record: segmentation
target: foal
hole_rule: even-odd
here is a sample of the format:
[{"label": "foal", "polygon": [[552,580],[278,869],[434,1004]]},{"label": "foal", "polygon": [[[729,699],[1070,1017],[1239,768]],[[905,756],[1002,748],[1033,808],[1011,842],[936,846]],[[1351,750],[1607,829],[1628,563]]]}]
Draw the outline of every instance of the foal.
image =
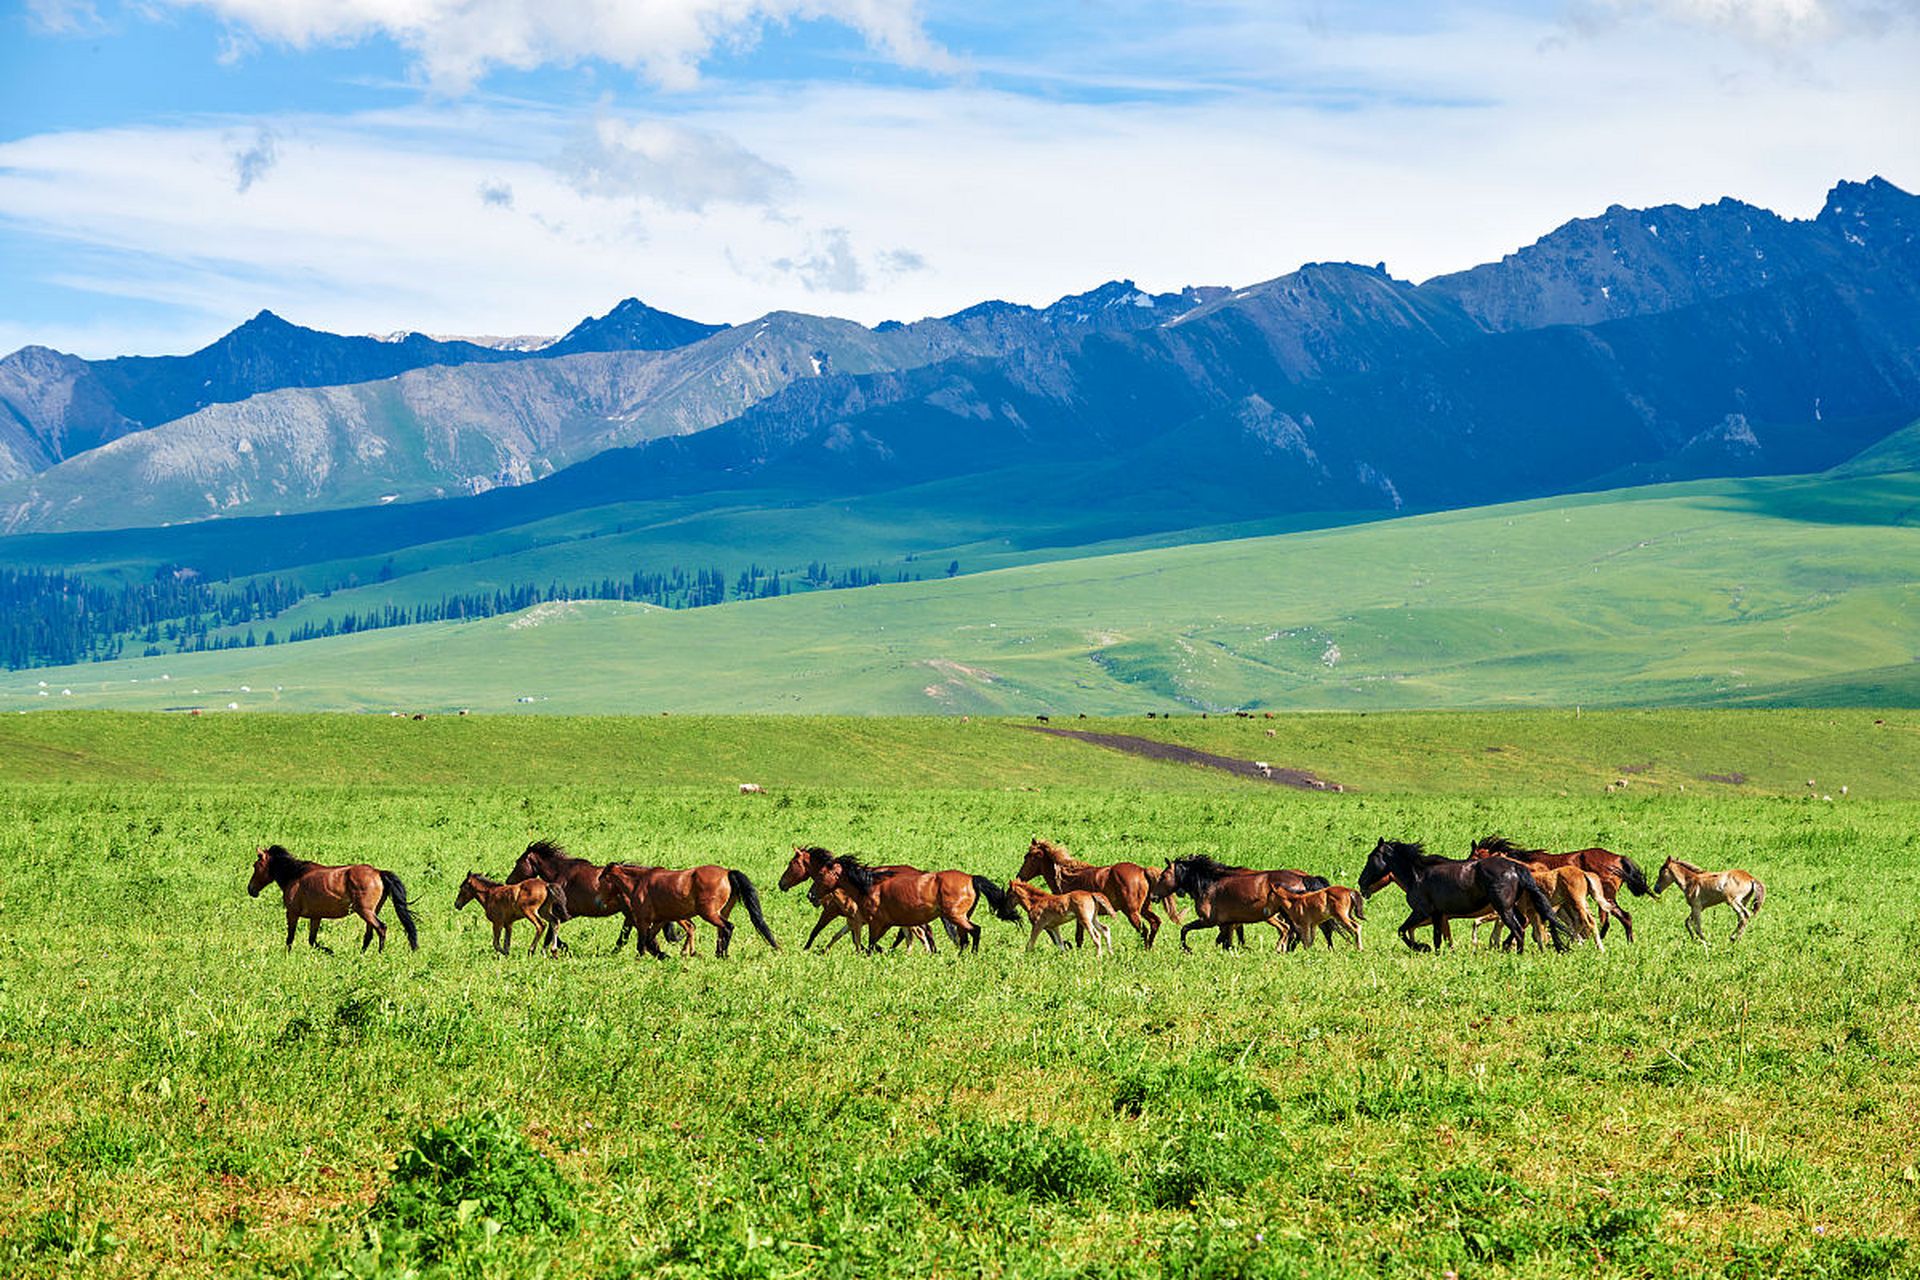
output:
[{"label": "foal", "polygon": [[1705,946],[1706,942],[1701,917],[1705,909],[1724,903],[1734,911],[1738,919],[1729,941],[1738,939],[1764,902],[1765,890],[1763,883],[1746,871],[1737,869],[1715,872],[1706,871],[1669,856],[1662,867],[1651,892],[1657,896],[1670,885],[1679,886],[1691,909],[1686,928]]},{"label": "foal", "polygon": [[1058,894],[1046,892],[1016,877],[1008,885],[1009,896],[1027,913],[1032,929],[1026,950],[1031,952],[1044,930],[1061,949],[1068,946],[1059,934],[1060,926],[1070,921],[1076,922],[1078,929],[1093,937],[1097,954],[1112,954],[1110,928],[1098,917],[1116,914],[1114,906],[1104,895],[1088,890],[1073,890]]},{"label": "foal", "polygon": [[1363,902],[1359,892],[1344,886],[1330,885],[1323,889],[1294,893],[1282,892],[1283,913],[1292,927],[1293,938],[1285,940],[1285,949],[1290,950],[1297,946],[1312,948],[1315,931],[1327,930],[1327,946],[1332,949],[1333,929],[1351,938],[1357,950],[1362,948],[1360,924],[1365,918]]},{"label": "foal", "polygon": [[493,928],[493,947],[503,955],[510,954],[512,927],[523,920],[533,925],[534,935],[528,951],[530,957],[540,948],[543,926],[550,955],[558,952],[557,925],[569,918],[564,890],[557,885],[538,878],[503,884],[471,872],[465,878],[456,898],[455,909],[460,910],[469,902],[479,900]]}]

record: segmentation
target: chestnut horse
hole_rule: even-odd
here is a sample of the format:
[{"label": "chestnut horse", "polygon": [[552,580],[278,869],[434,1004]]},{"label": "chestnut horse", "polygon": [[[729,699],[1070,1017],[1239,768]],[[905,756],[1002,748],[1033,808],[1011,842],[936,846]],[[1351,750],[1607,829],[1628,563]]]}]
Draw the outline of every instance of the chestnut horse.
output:
[{"label": "chestnut horse", "polygon": [[1097,955],[1112,955],[1111,930],[1098,917],[1115,914],[1114,906],[1103,894],[1083,889],[1070,890],[1064,893],[1045,892],[1017,877],[1009,881],[1008,894],[1026,913],[1032,928],[1026,951],[1032,952],[1042,931],[1048,934],[1058,948],[1065,948],[1066,944],[1059,934],[1059,927],[1071,920],[1075,922],[1077,932],[1093,935]]},{"label": "chestnut horse", "polygon": [[1501,836],[1493,835],[1475,840],[1469,857],[1477,859],[1501,855],[1539,869],[1576,865],[1599,876],[1606,891],[1599,936],[1603,937],[1610,919],[1619,919],[1629,943],[1633,941],[1632,915],[1618,904],[1617,887],[1623,884],[1634,896],[1647,896],[1652,892],[1641,869],[1629,858],[1598,847],[1557,854],[1535,849],[1526,849]]},{"label": "chestnut horse", "polygon": [[558,953],[557,925],[569,919],[563,889],[544,880],[534,879],[511,884],[503,884],[471,871],[463,881],[454,905],[456,912],[472,901],[480,901],[493,930],[493,946],[502,956],[510,954],[512,929],[517,922],[524,921],[532,925],[534,935],[527,954],[533,956],[540,949],[543,926],[549,954]]},{"label": "chestnut horse", "polygon": [[[1228,867],[1205,855],[1196,855],[1172,861],[1152,878],[1150,892],[1152,900],[1167,902],[1169,915],[1178,919],[1171,901],[1176,894],[1184,893],[1198,901],[1195,887],[1203,888],[1227,876],[1244,875],[1264,875],[1272,878],[1272,883],[1289,892],[1308,892],[1328,888],[1331,884],[1326,878],[1291,869],[1259,870],[1243,867]],[[1277,931],[1276,949],[1286,948],[1296,944],[1290,919],[1277,906],[1265,918]],[[1223,948],[1245,942],[1243,922],[1221,922],[1217,944]],[[1322,927],[1328,943],[1332,944],[1333,926],[1329,923]],[[1185,939],[1187,929],[1182,930],[1182,949],[1189,949]]]},{"label": "chestnut horse", "polygon": [[[1181,949],[1191,951],[1186,935],[1195,929],[1272,921],[1280,932],[1279,945],[1286,945],[1294,930],[1291,920],[1286,917],[1283,895],[1308,889],[1327,889],[1327,880],[1291,870],[1251,870],[1227,867],[1208,857],[1201,855],[1174,859],[1162,873],[1161,880],[1171,882],[1170,892],[1186,894],[1194,901],[1195,918],[1181,926]],[[1227,928],[1221,928],[1220,946],[1230,945]]]},{"label": "chestnut horse", "polygon": [[[544,880],[560,887],[565,895],[570,918],[601,918],[625,914],[622,903],[603,881],[604,866],[568,854],[559,844],[543,839],[531,842],[516,861],[507,878],[508,885],[532,879]],[[619,953],[632,931],[632,923],[624,923],[613,950]],[[679,941],[678,930],[670,926],[665,933],[669,941]],[[607,864],[613,866],[634,864]]]},{"label": "chestnut horse", "polygon": [[[843,887],[827,892],[816,882],[809,887],[808,900],[822,912],[802,948],[808,950],[821,931],[835,920],[841,921],[841,927],[822,948],[825,953],[842,937],[855,933],[856,913],[853,899]],[[816,868],[823,867],[835,857],[831,851],[819,846],[793,846],[794,855],[777,883],[783,892],[813,877]],[[930,954],[937,951],[931,930],[926,926],[916,926],[896,937],[895,945],[910,939],[921,943]],[[873,868],[877,875],[890,875],[905,872],[920,874],[919,869],[905,864],[892,864]]]},{"label": "chestnut horse", "polygon": [[853,856],[841,854],[811,873],[815,881],[827,894],[844,887],[855,908],[855,945],[860,946],[860,929],[867,931],[866,951],[876,951],[879,938],[890,929],[925,925],[939,919],[949,927],[959,950],[978,949],[982,928],[971,921],[971,913],[978,900],[985,899],[994,915],[1017,924],[1019,918],[1008,895],[988,878],[955,870],[932,872],[901,872],[883,876]]},{"label": "chestnut horse", "polygon": [[1339,885],[1330,885],[1323,889],[1295,893],[1282,890],[1280,899],[1294,936],[1287,946],[1289,950],[1300,944],[1311,950],[1316,931],[1326,932],[1329,949],[1333,945],[1331,931],[1336,929],[1350,938],[1357,949],[1362,949],[1360,925],[1365,919],[1363,899],[1355,890]]},{"label": "chestnut horse", "polygon": [[395,873],[363,864],[330,866],[297,859],[277,843],[259,850],[248,888],[249,895],[257,897],[266,885],[275,882],[282,889],[287,921],[286,948],[290,951],[300,919],[310,920],[309,939],[311,947],[331,953],[317,941],[322,920],[357,915],[365,922],[362,951],[377,937],[382,952],[389,931],[377,916],[382,905],[390,899],[411,948],[418,950],[417,926],[408,906],[404,885]]},{"label": "chestnut horse", "polygon": [[639,949],[657,958],[664,958],[655,937],[664,928],[702,918],[717,928],[716,958],[726,958],[735,928],[727,919],[736,902],[745,906],[752,924],[774,951],[780,947],[766,922],[755,886],[742,871],[709,864],[687,869],[675,869],[614,864],[606,867],[601,877],[624,911],[628,927],[639,932]]},{"label": "chestnut horse", "polygon": [[[1150,950],[1161,923],[1150,904],[1151,873],[1137,864],[1125,862],[1102,866],[1073,859],[1064,848],[1044,838],[1034,837],[1015,877],[1027,882],[1039,874],[1054,894],[1084,889],[1102,895],[1141,935],[1144,947]],[[1176,909],[1169,904],[1169,913],[1175,923],[1180,923]],[[1076,941],[1080,940],[1081,928],[1076,924]]]}]

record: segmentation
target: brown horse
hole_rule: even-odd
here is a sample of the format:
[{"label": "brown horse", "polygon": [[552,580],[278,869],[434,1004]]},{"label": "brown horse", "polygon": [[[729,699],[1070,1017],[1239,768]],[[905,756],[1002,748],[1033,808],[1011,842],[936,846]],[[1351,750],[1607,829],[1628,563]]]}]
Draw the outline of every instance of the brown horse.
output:
[{"label": "brown horse", "polygon": [[1496,834],[1473,841],[1470,860],[1500,856],[1524,863],[1533,868],[1548,868],[1576,865],[1601,877],[1606,890],[1604,912],[1600,920],[1600,937],[1604,937],[1610,919],[1619,919],[1629,943],[1633,941],[1632,915],[1618,903],[1617,886],[1624,885],[1634,896],[1647,896],[1652,892],[1642,871],[1630,858],[1596,847],[1562,853],[1549,853],[1543,850],[1522,848],[1515,842]]},{"label": "brown horse", "polygon": [[[601,918],[625,914],[624,906],[602,878],[606,867],[568,854],[559,844],[543,839],[531,842],[516,861],[507,878],[508,885],[532,879],[544,880],[560,887],[565,895],[570,918]],[[632,932],[631,923],[624,923],[613,950],[618,954]],[[666,929],[667,941],[680,941],[680,932],[675,926]],[[608,866],[635,865],[615,863]]]},{"label": "brown horse", "polygon": [[522,920],[533,926],[533,938],[529,945],[528,956],[534,955],[540,949],[544,927],[549,954],[558,954],[557,925],[569,919],[563,890],[547,881],[535,879],[509,884],[500,883],[472,871],[465,878],[456,896],[455,911],[461,910],[469,902],[479,900],[493,928],[493,946],[502,956],[510,954],[512,927]]},{"label": "brown horse", "polygon": [[[1569,923],[1576,938],[1591,938],[1599,951],[1604,952],[1603,936],[1595,921],[1596,913],[1603,919],[1611,897],[1601,875],[1574,864],[1558,867],[1538,867],[1533,869],[1534,878],[1556,911]],[[1516,904],[1519,915],[1530,926],[1537,948],[1544,948],[1543,933],[1546,923],[1530,899],[1522,898]],[[1495,920],[1490,934],[1490,944],[1504,946],[1511,940],[1502,940],[1503,928],[1492,911],[1473,920],[1472,929],[1475,936],[1482,920]]]},{"label": "brown horse", "polygon": [[1112,955],[1111,929],[1100,920],[1099,916],[1116,914],[1113,905],[1103,894],[1083,889],[1070,890],[1063,893],[1045,892],[1017,877],[1008,883],[1008,894],[1027,914],[1032,927],[1026,951],[1032,952],[1042,931],[1048,934],[1058,948],[1067,947],[1059,932],[1059,927],[1069,921],[1075,921],[1077,932],[1093,935],[1097,955]]},{"label": "brown horse", "polygon": [[277,844],[260,849],[248,887],[249,896],[257,896],[269,882],[278,884],[282,890],[287,920],[286,948],[290,950],[300,919],[310,920],[309,941],[313,948],[331,952],[317,941],[322,920],[358,915],[365,923],[362,951],[377,937],[383,952],[388,930],[377,916],[382,905],[390,899],[411,948],[418,950],[417,927],[408,905],[404,886],[395,873],[363,864],[328,866],[295,858],[283,847]]},{"label": "brown horse", "polygon": [[[1203,854],[1174,860],[1154,876],[1151,882],[1150,895],[1153,900],[1167,902],[1169,914],[1177,920],[1172,903],[1174,895],[1184,893],[1198,901],[1196,890],[1228,875],[1260,875],[1271,877],[1274,885],[1289,892],[1309,892],[1331,887],[1325,878],[1290,869],[1260,870],[1243,867],[1228,867]],[[1291,922],[1277,907],[1265,918],[1277,931],[1276,948],[1289,948],[1297,943]],[[1218,945],[1225,949],[1236,941],[1244,945],[1244,924],[1249,922],[1220,922]],[[1323,933],[1330,947],[1333,939],[1333,925],[1329,922],[1323,925]],[[1182,927],[1182,949],[1188,949],[1185,938],[1187,928]]]},{"label": "brown horse", "polygon": [[702,918],[717,928],[716,958],[726,958],[735,929],[728,918],[736,902],[745,906],[752,924],[774,951],[780,948],[764,917],[757,891],[744,872],[711,864],[685,869],[639,867],[629,864],[615,864],[606,868],[602,876],[624,911],[628,927],[638,932],[640,950],[657,958],[664,958],[655,937],[664,928]]},{"label": "brown horse", "polygon": [[811,873],[822,890],[829,893],[844,887],[855,908],[855,945],[860,946],[860,930],[866,930],[868,952],[876,951],[879,938],[890,929],[926,925],[938,920],[947,926],[960,950],[978,949],[982,928],[971,921],[971,913],[978,900],[985,899],[994,915],[1014,923],[1019,918],[1008,895],[988,878],[955,870],[932,872],[901,872],[884,876],[851,855],[840,855]]},{"label": "brown horse", "polygon": [[[1273,920],[1281,933],[1278,945],[1287,945],[1295,930],[1286,915],[1286,895],[1304,890],[1303,881],[1314,880],[1313,889],[1329,887],[1324,879],[1288,870],[1264,871],[1229,868],[1204,855],[1175,859],[1161,876],[1171,878],[1172,892],[1186,894],[1194,901],[1195,917],[1181,926],[1181,949],[1191,951],[1186,935],[1195,929],[1236,926]],[[1223,927],[1221,945],[1231,942]]]},{"label": "brown horse", "polygon": [[[1350,938],[1358,950],[1362,948],[1360,925],[1365,919],[1363,900],[1358,891],[1339,885],[1331,885],[1324,889],[1301,892],[1280,891],[1283,911],[1292,927],[1294,939],[1288,946],[1301,945],[1311,949],[1316,931],[1325,932],[1336,929]],[[1328,947],[1332,948],[1332,937],[1328,936]]]},{"label": "brown horse", "polygon": [[[1070,856],[1066,849],[1044,838],[1034,837],[1015,877],[1028,882],[1039,874],[1054,894],[1079,890],[1095,892],[1107,899],[1138,931],[1146,948],[1150,950],[1161,923],[1151,906],[1152,874],[1137,864],[1123,862],[1104,866],[1085,863]],[[1176,907],[1169,903],[1168,911],[1175,924],[1180,922]],[[1080,941],[1081,928],[1076,924],[1076,941]]]},{"label": "brown horse", "polygon": [[[821,914],[803,946],[807,951],[823,929],[836,920],[841,921],[841,927],[823,947],[823,953],[831,949],[839,939],[855,932],[857,915],[853,898],[842,887],[828,892],[815,882],[808,891],[809,901],[820,909]],[[822,868],[836,857],[831,851],[819,846],[793,846],[793,857],[777,883],[783,892],[814,876],[816,869]],[[895,945],[910,939],[921,943],[930,954],[937,950],[931,930],[925,926],[916,926],[897,937]],[[878,876],[905,873],[922,874],[919,869],[905,864],[894,864],[872,868]]]}]

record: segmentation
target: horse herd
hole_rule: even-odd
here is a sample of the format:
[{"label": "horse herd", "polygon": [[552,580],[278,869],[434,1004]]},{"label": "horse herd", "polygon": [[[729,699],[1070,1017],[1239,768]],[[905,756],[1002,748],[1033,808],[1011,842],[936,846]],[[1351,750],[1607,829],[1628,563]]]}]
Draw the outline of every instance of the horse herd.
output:
[{"label": "horse herd", "polygon": [[[816,846],[796,847],[778,885],[784,892],[804,882],[819,914],[803,950],[838,921],[825,949],[849,934],[856,949],[875,951],[884,937],[936,951],[935,924],[962,950],[978,949],[983,930],[971,917],[980,901],[1000,919],[1030,925],[1029,952],[1043,934],[1066,947],[1060,929],[1073,924],[1077,944],[1091,937],[1098,953],[1111,953],[1110,916],[1123,916],[1150,950],[1162,924],[1156,905],[1180,928],[1182,949],[1194,930],[1214,929],[1221,947],[1244,943],[1245,925],[1271,924],[1278,948],[1311,947],[1317,933],[1331,946],[1338,935],[1360,947],[1365,901],[1391,882],[1400,885],[1410,911],[1397,933],[1416,952],[1431,949],[1414,934],[1430,926],[1435,946],[1451,942],[1450,921],[1491,922],[1498,945],[1523,951],[1530,930],[1537,949],[1586,937],[1600,950],[1613,920],[1633,940],[1633,921],[1621,895],[1654,896],[1677,885],[1691,908],[1687,929],[1705,945],[1701,912],[1725,902],[1737,918],[1731,938],[1738,939],[1764,901],[1765,887],[1745,870],[1708,871],[1669,857],[1651,886],[1632,859],[1598,847],[1553,854],[1492,836],[1475,841],[1465,860],[1429,854],[1417,843],[1380,839],[1365,861],[1356,891],[1299,870],[1228,867],[1206,856],[1179,857],[1157,869],[1126,862],[1100,866],[1078,860],[1054,842],[1036,837],[1008,884],[958,870],[924,871],[907,865],[875,865]],[[455,910],[477,900],[492,926],[495,949],[508,954],[516,923],[534,930],[528,952],[559,950],[558,925],[577,917],[622,917],[616,952],[634,935],[637,953],[662,958],[661,936],[692,955],[699,921],[716,930],[715,955],[725,958],[734,934],[729,914],[739,904],[770,948],[779,949],[752,881],[739,870],[710,865],[677,870],[629,863],[596,864],[540,839],[528,845],[503,883],[469,872],[457,892]],[[388,937],[378,912],[390,901],[410,946],[418,948],[418,930],[399,876],[368,865],[331,866],[299,859],[277,844],[259,850],[247,892],[256,897],[270,883],[282,889],[289,950],[303,919],[316,949],[323,920],[358,916],[365,924],[361,950]],[[1181,922],[1178,898],[1191,900],[1194,918]]]}]

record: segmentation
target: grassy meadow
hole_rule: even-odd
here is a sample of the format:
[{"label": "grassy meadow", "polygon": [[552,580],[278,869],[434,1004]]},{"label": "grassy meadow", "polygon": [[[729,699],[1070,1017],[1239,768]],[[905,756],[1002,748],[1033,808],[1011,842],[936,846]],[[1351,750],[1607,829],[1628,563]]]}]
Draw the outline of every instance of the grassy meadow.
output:
[{"label": "grassy meadow", "polygon": [[[1084,723],[1313,769],[1354,786],[1343,795],[1294,791],[1033,734],[1004,721],[913,720],[27,716],[0,722],[0,1188],[0,1252],[16,1275],[1150,1276],[1877,1276],[1920,1268],[1920,968],[1909,886],[1920,871],[1920,766],[1912,712],[1727,712],[1300,717]],[[1751,869],[1768,883],[1767,906],[1737,949],[1714,912],[1707,950],[1683,937],[1680,900],[1629,899],[1640,940],[1560,955],[1404,952],[1397,889],[1371,902],[1365,951],[1181,953],[1170,933],[1151,954],[1116,931],[1116,957],[1022,951],[1026,929],[991,919],[978,957],[799,953],[812,910],[772,886],[793,842],[1007,877],[1035,833],[1099,862],[1204,852],[1247,864],[1302,866],[1350,883],[1377,835],[1415,836],[1448,853],[1494,828],[1557,848],[1600,842],[1655,868],[1664,854]],[[743,928],[728,961],[611,957],[612,921],[576,921],[561,960],[494,957],[483,916],[450,909],[465,870],[501,872],[535,833],[597,858],[740,866],[760,884],[781,953]],[[369,860],[403,876],[422,922],[422,950],[356,955],[354,930],[328,927],[337,955],[282,951],[278,900],[244,896],[253,846],[270,839],[325,861]]]},{"label": "grassy meadow", "polygon": [[[1014,564],[1060,552],[1008,540],[994,561],[960,548],[969,571],[998,562],[1008,567],[932,581],[808,593],[685,611],[613,602],[548,603],[512,616],[388,629],[312,642],[14,672],[0,683],[0,708],[486,711],[570,713],[1105,714],[1234,709],[1388,710],[1433,707],[1784,705],[1920,706],[1920,474],[1909,470],[1655,486],[1257,537]],[[408,561],[393,582],[308,601],[260,629],[496,581],[561,581],[652,567],[643,545],[615,534],[608,550],[591,538],[543,546],[518,569]],[[879,547],[881,527],[908,528],[908,516],[822,510],[813,529]],[[803,555],[788,511],[767,562]],[[927,520],[939,565],[954,548],[939,520]]]}]

